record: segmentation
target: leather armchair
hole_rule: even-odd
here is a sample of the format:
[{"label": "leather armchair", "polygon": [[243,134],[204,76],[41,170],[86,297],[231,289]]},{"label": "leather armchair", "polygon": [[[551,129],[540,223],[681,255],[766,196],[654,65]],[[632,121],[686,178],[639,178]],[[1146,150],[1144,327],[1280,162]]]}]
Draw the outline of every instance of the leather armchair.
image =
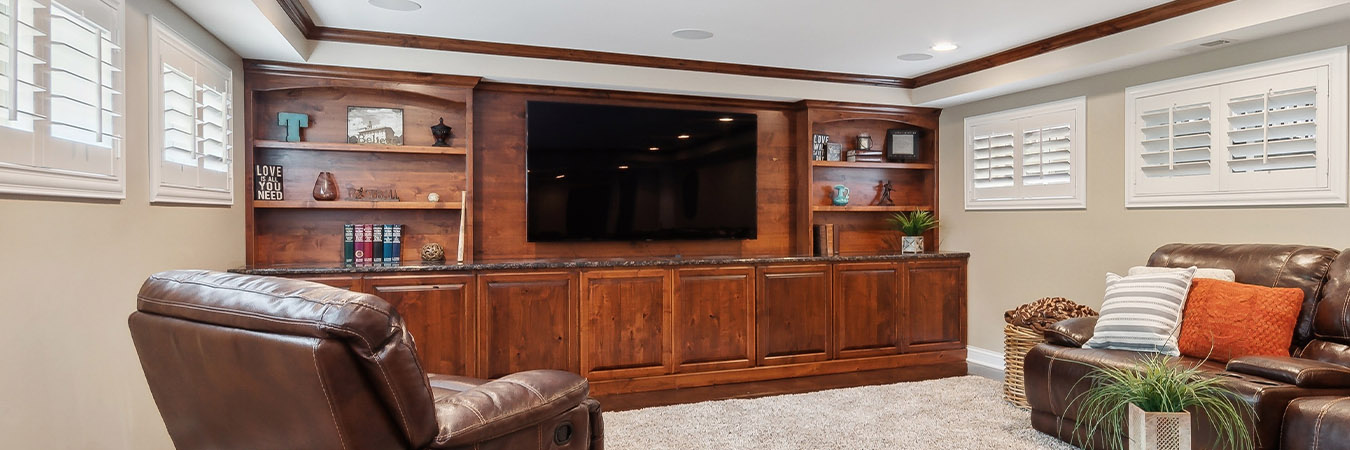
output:
[{"label": "leather armchair", "polygon": [[589,385],[584,378],[568,372],[545,370],[523,371],[494,380],[425,374],[418,362],[415,347],[396,310],[377,297],[303,281],[205,271],[173,271],[152,275],[143,285],[128,324],[150,389],[177,449],[368,449],[421,448],[603,450],[600,404],[589,397]]}]

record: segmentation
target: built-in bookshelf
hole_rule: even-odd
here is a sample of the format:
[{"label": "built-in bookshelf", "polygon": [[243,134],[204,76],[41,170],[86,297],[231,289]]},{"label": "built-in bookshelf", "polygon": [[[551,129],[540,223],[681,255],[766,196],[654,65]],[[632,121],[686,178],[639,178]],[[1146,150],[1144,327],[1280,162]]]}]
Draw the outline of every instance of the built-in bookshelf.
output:
[{"label": "built-in bookshelf", "polygon": [[[472,197],[472,138],[473,90],[478,78],[318,66],[249,62],[246,68],[249,118],[248,126],[247,262],[252,265],[308,264],[335,265],[343,262],[343,224],[403,224],[401,260],[414,262],[423,243],[440,243],[453,263],[462,234],[465,259],[472,259]],[[403,112],[403,145],[347,143],[348,107],[400,108]],[[253,168],[255,164],[281,165],[283,169],[283,200],[253,200]],[[277,116],[282,112],[308,114],[309,126],[302,129],[300,142],[287,141]],[[338,186],[338,199],[330,201],[315,200],[312,193],[320,172],[332,172]],[[441,120],[453,130],[448,146],[437,146],[429,128]],[[358,189],[377,190],[395,195],[377,202],[355,196]]]},{"label": "built-in bookshelf", "polygon": [[[887,220],[896,213],[922,210],[936,213],[937,179],[937,121],[939,109],[816,101],[807,101],[797,103],[796,124],[800,159],[798,225],[805,232],[798,233],[798,248],[812,248],[812,227],[832,223],[838,231],[838,249],[840,254],[873,254],[899,250],[897,236]],[[842,143],[845,150],[857,149],[857,137],[864,132],[873,139],[872,150],[885,150],[887,131],[895,129],[918,131],[918,157],[915,161],[844,161],[814,160],[812,154],[813,135],[828,135],[831,142]],[[850,203],[841,206],[832,204],[836,184],[847,187],[850,192]],[[879,204],[884,181],[891,181],[891,204]],[[926,252],[938,249],[935,230],[926,240]]]}]

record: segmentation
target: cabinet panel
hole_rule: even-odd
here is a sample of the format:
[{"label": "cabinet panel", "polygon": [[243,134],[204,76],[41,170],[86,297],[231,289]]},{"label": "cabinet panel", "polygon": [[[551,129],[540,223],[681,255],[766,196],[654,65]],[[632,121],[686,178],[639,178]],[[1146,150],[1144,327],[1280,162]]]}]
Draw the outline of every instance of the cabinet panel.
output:
[{"label": "cabinet panel", "polygon": [[836,343],[835,352],[838,357],[857,357],[898,353],[900,342],[899,334],[900,328],[900,263],[854,263],[837,265],[835,271],[834,293],[836,325]]},{"label": "cabinet panel", "polygon": [[782,364],[823,360],[827,358],[830,342],[830,311],[831,281],[829,265],[766,266],[758,269],[756,315],[756,345],[759,364]]},{"label": "cabinet panel", "polygon": [[475,365],[474,301],[472,275],[452,276],[397,276],[369,278],[365,283],[368,290],[393,305],[405,322],[405,327],[413,337],[418,355],[426,371],[433,373],[471,376],[476,374]]},{"label": "cabinet panel", "polygon": [[618,270],[590,271],[582,273],[581,310],[581,365],[583,375],[595,379],[656,375],[668,372],[670,332],[669,319],[670,295],[668,271],[664,269]]},{"label": "cabinet panel", "polygon": [[478,305],[479,359],[478,374],[483,377],[494,378],[520,371],[535,369],[552,369],[577,371],[575,324],[575,274],[563,272],[532,273],[480,275],[478,281]]},{"label": "cabinet panel", "polygon": [[966,267],[961,261],[934,261],[930,262],[912,262],[906,265],[906,329],[904,334],[907,346],[905,350],[909,352],[962,348],[966,339],[966,306],[964,301],[966,293]]},{"label": "cabinet panel", "polygon": [[332,276],[322,276],[300,277],[294,278],[300,280],[314,282],[330,286],[353,291],[365,292],[361,285],[361,279],[357,277],[351,276],[334,275]]},{"label": "cabinet panel", "polygon": [[754,347],[754,323],[752,316],[754,301],[754,270],[750,267],[726,267],[717,268],[680,269],[676,271],[674,306],[674,359],[676,370],[685,372],[749,367],[752,362]]}]

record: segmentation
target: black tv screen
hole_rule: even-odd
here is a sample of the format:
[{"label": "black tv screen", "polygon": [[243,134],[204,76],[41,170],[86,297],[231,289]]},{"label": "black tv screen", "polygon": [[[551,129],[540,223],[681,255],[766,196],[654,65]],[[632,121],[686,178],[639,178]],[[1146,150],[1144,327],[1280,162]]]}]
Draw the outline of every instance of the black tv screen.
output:
[{"label": "black tv screen", "polygon": [[754,114],[548,102],[529,102],[527,108],[527,184],[528,240],[532,242],[589,240],[601,241],[728,239],[751,239],[756,237],[756,179],[757,123]]}]

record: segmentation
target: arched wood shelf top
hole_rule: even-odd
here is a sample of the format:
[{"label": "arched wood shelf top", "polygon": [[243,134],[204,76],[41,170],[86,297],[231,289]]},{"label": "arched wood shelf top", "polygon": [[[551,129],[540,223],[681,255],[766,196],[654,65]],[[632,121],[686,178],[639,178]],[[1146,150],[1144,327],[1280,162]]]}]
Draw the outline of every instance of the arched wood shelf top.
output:
[{"label": "arched wood shelf top", "polygon": [[406,85],[395,88],[372,87],[359,85],[349,86],[296,84],[298,85],[285,85],[254,89],[254,95],[292,91],[322,90],[326,89],[331,90],[340,89],[346,92],[360,92],[382,94],[387,95],[391,90],[402,96],[423,100],[429,103],[451,105],[456,108],[468,108],[468,97],[460,98],[448,97],[444,89],[436,88],[427,89],[417,85]]}]

